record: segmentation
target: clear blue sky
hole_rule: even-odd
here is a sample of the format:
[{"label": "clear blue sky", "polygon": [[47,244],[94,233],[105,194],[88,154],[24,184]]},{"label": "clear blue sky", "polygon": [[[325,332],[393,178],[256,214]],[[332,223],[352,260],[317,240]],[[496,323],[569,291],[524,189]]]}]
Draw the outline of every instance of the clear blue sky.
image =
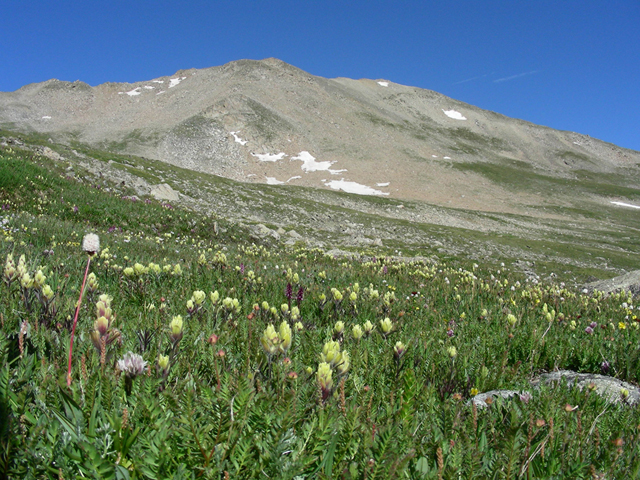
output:
[{"label": "clear blue sky", "polygon": [[93,85],[108,82],[134,82],[172,74],[180,69],[212,67],[243,58],[257,59],[275,57],[315,75],[331,78],[337,77],[387,79],[398,83],[434,90],[467,103],[546,126],[583,133],[628,148],[640,150],[640,0],[498,0],[400,1],[353,0],[189,1],[49,1],[5,0],[1,9],[3,21],[0,30],[0,91],[13,91],[26,84],[54,78],[72,81],[79,79]]}]

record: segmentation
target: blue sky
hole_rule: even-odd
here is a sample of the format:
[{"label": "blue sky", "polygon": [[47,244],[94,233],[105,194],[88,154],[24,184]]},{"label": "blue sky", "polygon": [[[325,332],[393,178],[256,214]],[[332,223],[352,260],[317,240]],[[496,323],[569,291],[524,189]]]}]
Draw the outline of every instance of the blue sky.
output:
[{"label": "blue sky", "polygon": [[172,74],[180,69],[212,67],[243,58],[257,59],[275,57],[315,75],[331,78],[338,77],[384,79],[407,85],[430,89],[479,107],[554,128],[574,131],[640,151],[640,0],[530,0],[368,1],[258,0],[169,2],[164,0],[125,2],[4,0],[2,10],[3,24],[0,30],[0,91],[13,91],[26,84],[54,78],[71,81],[79,79],[93,85],[108,82],[134,82]]}]

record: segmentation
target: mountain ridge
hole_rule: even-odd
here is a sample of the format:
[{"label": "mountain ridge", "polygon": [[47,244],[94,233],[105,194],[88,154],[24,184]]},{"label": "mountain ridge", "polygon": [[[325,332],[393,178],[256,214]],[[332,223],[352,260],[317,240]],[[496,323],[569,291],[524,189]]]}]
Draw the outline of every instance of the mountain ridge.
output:
[{"label": "mountain ridge", "polygon": [[[578,133],[556,130],[475,107],[430,90],[396,84],[390,80],[352,79],[340,77],[331,79],[315,76],[275,58],[260,60],[240,60],[211,68],[178,70],[174,75],[133,83],[105,83],[92,87],[85,83],[51,80],[26,86],[14,92],[0,92],[0,125],[48,134],[57,140],[75,140],[116,152],[139,155],[183,167],[246,182],[290,184],[374,193],[382,196],[474,210],[527,214],[549,199],[546,192],[531,191],[525,184],[514,197],[513,185],[505,185],[485,170],[507,171],[511,169],[569,181],[582,174],[616,176],[618,181],[637,189],[640,154]],[[552,202],[562,205],[562,198]]]}]

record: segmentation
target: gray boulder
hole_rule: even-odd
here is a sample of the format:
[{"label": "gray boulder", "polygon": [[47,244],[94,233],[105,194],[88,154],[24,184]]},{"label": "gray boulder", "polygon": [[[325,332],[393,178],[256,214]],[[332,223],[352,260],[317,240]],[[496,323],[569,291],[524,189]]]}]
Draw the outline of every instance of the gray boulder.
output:
[{"label": "gray boulder", "polygon": [[535,387],[541,384],[560,383],[562,380],[568,384],[573,385],[581,389],[588,388],[592,389],[597,393],[612,403],[616,403],[623,402],[630,405],[636,405],[640,400],[640,389],[633,385],[615,378],[598,374],[578,373],[567,370],[562,370],[543,374],[532,382]]},{"label": "gray boulder", "polygon": [[625,291],[631,292],[634,297],[640,297],[640,269],[611,279],[594,282],[585,285],[584,289],[587,293],[591,293],[597,290],[608,294],[617,293],[624,290]]}]

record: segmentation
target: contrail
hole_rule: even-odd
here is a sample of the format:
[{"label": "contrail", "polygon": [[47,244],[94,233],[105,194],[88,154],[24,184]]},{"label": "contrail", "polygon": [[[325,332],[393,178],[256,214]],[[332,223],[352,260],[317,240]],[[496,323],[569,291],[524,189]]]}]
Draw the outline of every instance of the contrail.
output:
[{"label": "contrail", "polygon": [[518,78],[538,73],[538,70],[533,70],[535,71],[530,71],[507,77],[500,78],[493,81],[493,83],[496,83],[508,81]]}]

